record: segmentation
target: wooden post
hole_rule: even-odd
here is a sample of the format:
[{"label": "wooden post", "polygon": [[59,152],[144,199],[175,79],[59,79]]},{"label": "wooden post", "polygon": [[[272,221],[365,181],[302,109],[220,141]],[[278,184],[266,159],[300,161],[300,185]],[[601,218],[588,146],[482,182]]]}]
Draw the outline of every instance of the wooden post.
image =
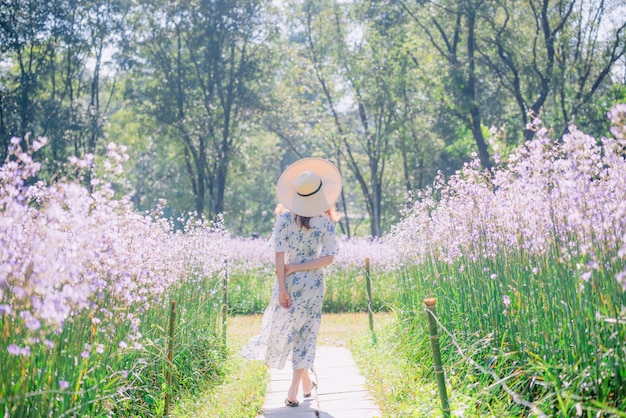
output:
[{"label": "wooden post", "polygon": [[444,371],[442,365],[437,329],[437,324],[435,319],[436,311],[436,298],[430,298],[424,300],[428,321],[431,346],[433,352],[434,368],[437,383],[441,401],[443,416],[446,417],[450,417],[450,409],[447,396]]},{"label": "wooden post", "polygon": [[373,321],[372,300],[371,280],[370,273],[370,261],[369,257],[364,258],[365,264],[366,288],[368,303],[368,307],[367,307],[369,319],[369,326],[372,337],[373,343],[376,344],[376,337],[374,329]]},{"label": "wooden post", "polygon": [[165,417],[169,416],[170,403],[171,395],[171,383],[173,363],[173,356],[174,334],[175,328],[176,310],[177,302],[172,300],[171,306],[169,326],[169,339],[167,359],[168,359],[168,365],[166,373],[166,391],[165,398],[164,415]]},{"label": "wooden post", "polygon": [[225,261],[225,270],[223,280],[223,287],[221,316],[222,318],[222,340],[225,347],[227,343],[227,326],[228,304],[228,270],[227,261]]}]

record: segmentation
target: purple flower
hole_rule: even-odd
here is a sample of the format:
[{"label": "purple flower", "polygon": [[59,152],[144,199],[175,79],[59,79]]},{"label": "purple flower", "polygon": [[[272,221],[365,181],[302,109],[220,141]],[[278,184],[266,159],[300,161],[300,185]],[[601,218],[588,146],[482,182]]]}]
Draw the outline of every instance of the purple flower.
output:
[{"label": "purple flower", "polygon": [[41,325],[40,321],[33,317],[27,319],[25,323],[27,328],[31,330],[36,330],[40,329]]},{"label": "purple flower", "polygon": [[21,299],[22,299],[26,296],[26,292],[22,287],[18,286],[14,286],[13,288],[13,292],[16,298]]},{"label": "purple flower", "polygon": [[58,383],[59,387],[64,390],[68,389],[69,387],[69,382],[68,382],[64,380],[59,380]]},{"label": "purple flower", "polygon": [[34,141],[32,146],[33,150],[33,151],[37,151],[47,144],[47,137],[39,137],[39,139]]},{"label": "purple flower", "polygon": [[616,275],[616,279],[619,284],[621,284],[623,290],[626,291],[626,270],[624,270]]},{"label": "purple flower", "polygon": [[19,355],[20,353],[20,347],[14,344],[12,344],[7,347],[7,351],[12,355]]}]

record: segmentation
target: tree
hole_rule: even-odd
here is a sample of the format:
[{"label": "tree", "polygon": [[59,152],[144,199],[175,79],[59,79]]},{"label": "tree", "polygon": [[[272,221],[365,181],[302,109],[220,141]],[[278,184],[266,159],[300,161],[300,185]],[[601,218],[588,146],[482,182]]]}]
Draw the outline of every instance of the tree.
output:
[{"label": "tree", "polygon": [[[532,139],[533,131],[527,128],[530,116],[539,115],[546,117],[548,125],[560,127],[562,132],[592,100],[597,91],[610,83],[609,76],[616,63],[624,56],[626,23],[618,21],[602,39],[600,30],[617,4],[605,1],[499,0],[473,0],[451,1],[445,0],[417,1],[413,5],[404,0],[394,1],[408,13],[446,65],[450,99],[445,106],[471,130],[483,167],[490,167],[490,152],[483,133],[484,127],[501,122],[509,125],[510,141],[517,138]],[[509,103],[514,103],[517,108],[514,119],[508,115],[511,108]]]},{"label": "tree", "polygon": [[438,1],[419,2],[415,9],[409,6],[407,1],[399,0],[400,5],[406,10],[417,26],[425,35],[434,49],[446,63],[448,76],[447,85],[449,96],[445,101],[445,105],[452,114],[464,123],[471,132],[477,147],[479,157],[483,166],[491,167],[490,155],[483,131],[483,116],[481,110],[481,104],[479,75],[477,46],[478,40],[478,18],[480,11],[487,7],[486,0]]},{"label": "tree", "polygon": [[[626,51],[626,21],[610,22],[611,14],[618,4],[607,1],[572,0],[565,2],[526,0],[520,4],[503,2],[496,3],[496,13],[484,18],[492,30],[484,52],[485,61],[500,83],[510,92],[518,106],[524,129],[528,122],[529,115],[544,115],[547,123],[564,133],[569,125],[590,105],[594,96],[601,90],[608,88],[611,71]],[[530,140],[534,133],[531,129],[525,129],[523,139]],[[523,9],[528,20],[519,18]],[[528,30],[529,26],[522,23],[527,21],[532,23],[532,30]],[[602,28],[610,28],[603,35]],[[521,42],[526,42],[526,49]]]},{"label": "tree", "polygon": [[229,165],[244,138],[246,121],[251,121],[258,103],[255,85],[262,78],[261,63],[266,52],[263,40],[271,34],[262,30],[264,1],[253,0],[225,1],[194,0],[187,2],[160,2],[155,6],[154,2],[140,2],[134,13],[136,24],[127,47],[131,49],[138,47],[132,54],[135,58],[134,69],[143,85],[137,89],[134,99],[141,111],[151,114],[160,125],[163,139],[180,141],[197,213],[213,216],[224,212],[224,197]]},{"label": "tree", "polygon": [[[391,47],[396,38],[386,38],[372,22],[368,22],[367,14],[375,2],[343,7],[337,3],[304,2],[302,13],[302,22],[308,55],[324,101],[324,107],[334,126],[334,132],[328,137],[336,148],[339,164],[345,162],[360,189],[369,219],[371,236],[382,236],[383,191],[385,187],[386,169],[393,150],[392,146],[397,126],[397,113],[400,99],[395,78],[395,56],[397,50]],[[357,35],[346,33],[349,26]],[[338,106],[341,102],[348,105],[343,109]]]},{"label": "tree", "polygon": [[[26,0],[5,0],[0,7],[0,51],[8,70],[0,76],[0,135],[4,153],[9,136],[47,136],[51,145],[44,150],[50,158],[49,171],[56,172],[69,154],[77,155],[92,154],[96,152],[96,145],[103,136],[102,128],[106,120],[107,106],[101,106],[100,100],[102,84],[100,73],[104,64],[102,58],[104,49],[113,44],[119,31],[125,10],[124,1],[112,0],[35,2]],[[93,73],[88,73],[90,59],[93,59]]]},{"label": "tree", "polygon": [[[6,66],[1,78],[0,117],[0,140],[2,140],[2,155],[4,160],[11,135],[23,138],[28,134],[40,135],[45,133],[45,117],[50,117],[41,113],[42,103],[38,100],[43,90],[43,79],[54,70],[53,63],[58,50],[57,41],[65,32],[61,17],[69,12],[62,2],[34,2],[26,0],[3,0],[0,4],[0,53]],[[56,90],[48,94],[55,98]]]}]

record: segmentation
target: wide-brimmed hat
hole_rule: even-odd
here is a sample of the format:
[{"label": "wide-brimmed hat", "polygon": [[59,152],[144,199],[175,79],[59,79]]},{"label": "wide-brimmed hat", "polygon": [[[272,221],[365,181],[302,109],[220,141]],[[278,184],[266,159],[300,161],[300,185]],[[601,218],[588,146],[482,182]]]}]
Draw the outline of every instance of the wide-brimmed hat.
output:
[{"label": "wide-brimmed hat", "polygon": [[277,182],[276,189],[277,198],[280,203],[292,212],[298,215],[308,217],[316,216],[323,213],[336,203],[341,193],[342,185],[342,178],[338,169],[330,162],[324,159],[311,157],[299,160],[287,167],[283,172]]}]

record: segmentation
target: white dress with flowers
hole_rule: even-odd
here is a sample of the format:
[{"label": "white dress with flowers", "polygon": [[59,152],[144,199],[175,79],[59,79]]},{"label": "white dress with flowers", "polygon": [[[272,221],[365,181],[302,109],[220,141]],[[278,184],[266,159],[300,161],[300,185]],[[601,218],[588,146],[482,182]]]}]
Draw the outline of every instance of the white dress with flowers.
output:
[{"label": "white dress with flowers", "polygon": [[[242,356],[250,359],[263,360],[269,367],[282,369],[287,361],[291,360],[293,369],[305,368],[310,369],[314,364],[317,336],[321,322],[323,299],[326,286],[322,268],[292,273],[285,278],[286,286],[291,299],[291,307],[287,309],[280,307],[278,299],[278,284],[276,279],[269,304],[263,316],[261,334],[252,338],[241,351]],[[278,216],[272,237],[275,252],[285,252],[285,263],[302,263],[323,256],[338,254],[338,247],[334,222],[325,214],[310,218],[311,229],[301,228],[296,224],[294,215],[287,211]]]}]

